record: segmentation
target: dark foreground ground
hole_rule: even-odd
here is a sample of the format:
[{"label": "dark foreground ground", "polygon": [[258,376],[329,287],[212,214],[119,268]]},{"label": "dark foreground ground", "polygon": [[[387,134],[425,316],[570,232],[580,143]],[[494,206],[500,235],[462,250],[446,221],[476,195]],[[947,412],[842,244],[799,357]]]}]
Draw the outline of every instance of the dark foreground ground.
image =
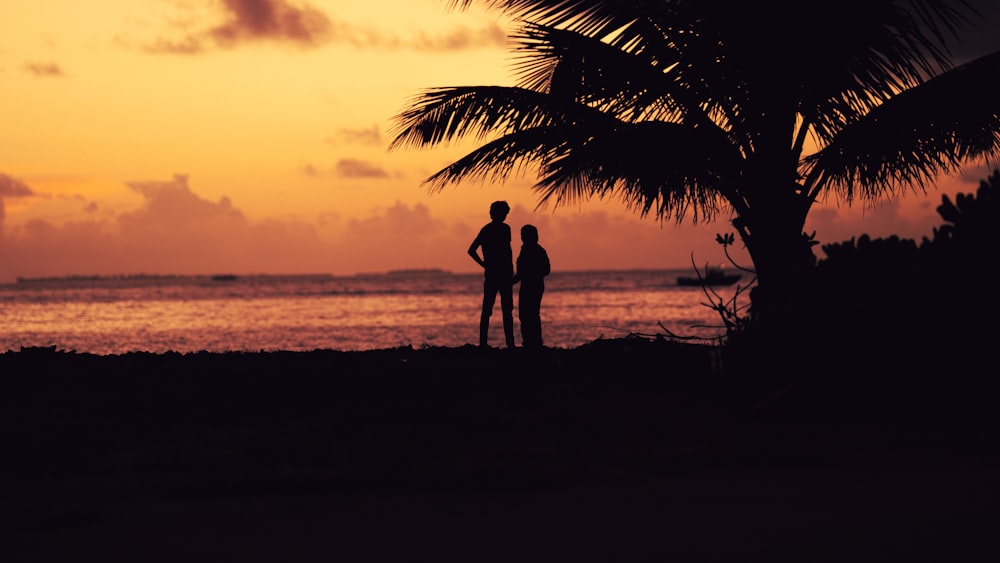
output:
[{"label": "dark foreground ground", "polygon": [[[84,355],[37,348],[0,354],[0,435],[3,439],[0,561],[196,562],[429,561],[493,562],[1000,561],[1000,462],[991,386],[958,392],[941,386],[953,373],[932,377],[907,370],[875,378],[862,362],[814,377],[783,365],[750,373],[725,370],[713,348],[631,338],[593,343],[574,350],[399,349],[363,352]],[[964,382],[978,378],[964,365]]]}]

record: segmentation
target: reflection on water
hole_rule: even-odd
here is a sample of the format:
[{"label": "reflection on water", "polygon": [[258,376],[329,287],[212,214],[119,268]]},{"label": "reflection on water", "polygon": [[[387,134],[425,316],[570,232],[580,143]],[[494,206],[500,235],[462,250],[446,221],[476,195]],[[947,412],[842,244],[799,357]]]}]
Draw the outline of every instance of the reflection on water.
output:
[{"label": "reflection on water", "polygon": [[[478,321],[482,280],[480,274],[414,273],[390,275],[332,276],[251,276],[219,281],[208,277],[145,277],[26,281],[0,286],[0,351],[17,350],[23,346],[56,346],[61,349],[102,354],[142,351],[157,352],[290,350],[295,351],[319,349],[359,350],[405,346],[458,346],[478,342]],[[657,322],[680,335],[711,336],[721,334],[718,315],[709,308],[701,288],[677,287],[676,276],[691,274],[685,270],[556,272],[547,278],[542,314],[546,346],[575,347],[602,337],[619,337],[630,333],[653,334],[662,332]],[[502,336],[497,309],[490,344],[501,346]],[[738,287],[716,288],[724,299],[732,295]]]}]

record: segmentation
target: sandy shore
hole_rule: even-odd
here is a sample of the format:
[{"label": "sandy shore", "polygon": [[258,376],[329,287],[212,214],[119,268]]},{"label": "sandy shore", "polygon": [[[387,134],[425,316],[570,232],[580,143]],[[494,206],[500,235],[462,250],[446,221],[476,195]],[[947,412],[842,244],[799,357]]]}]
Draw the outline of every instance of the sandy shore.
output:
[{"label": "sandy shore", "polygon": [[928,392],[911,393],[893,408],[882,403],[899,380],[858,390],[854,382],[839,390],[775,374],[724,373],[712,348],[625,338],[566,350],[399,349],[361,352],[82,355],[37,348],[0,355],[3,392],[3,529],[11,533],[2,561],[389,561],[412,560],[480,562],[505,561],[996,561],[999,555],[1000,498],[995,415],[958,417],[959,405]]}]

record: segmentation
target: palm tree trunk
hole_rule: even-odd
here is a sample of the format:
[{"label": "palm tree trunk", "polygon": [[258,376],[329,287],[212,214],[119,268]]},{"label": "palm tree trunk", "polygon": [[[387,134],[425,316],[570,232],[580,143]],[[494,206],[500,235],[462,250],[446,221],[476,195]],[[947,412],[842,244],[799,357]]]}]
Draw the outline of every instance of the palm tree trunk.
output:
[{"label": "palm tree trunk", "polygon": [[780,338],[801,334],[803,325],[809,324],[812,315],[810,278],[817,259],[811,248],[815,244],[810,236],[803,232],[808,207],[798,194],[783,195],[770,192],[767,198],[772,200],[763,205],[758,201],[751,206],[751,215],[741,218],[739,231],[753,262],[757,276],[757,285],[751,292],[751,324],[756,332],[769,338]]}]

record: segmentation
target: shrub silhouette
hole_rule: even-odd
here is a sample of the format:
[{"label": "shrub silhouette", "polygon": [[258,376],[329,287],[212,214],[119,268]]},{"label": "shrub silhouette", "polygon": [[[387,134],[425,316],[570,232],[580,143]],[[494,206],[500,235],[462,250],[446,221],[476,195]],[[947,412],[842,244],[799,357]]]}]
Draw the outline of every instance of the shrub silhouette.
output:
[{"label": "shrub silhouette", "polygon": [[815,269],[817,292],[816,320],[824,336],[834,341],[847,338],[908,345],[958,346],[976,344],[981,338],[972,328],[992,321],[998,311],[996,302],[986,289],[993,268],[991,257],[994,253],[991,239],[1000,220],[996,194],[1000,188],[999,168],[981,182],[976,194],[957,194],[954,202],[945,194],[936,210],[945,222],[918,244],[913,240],[894,236],[873,239],[866,235],[848,241],[821,246],[827,257],[818,261]]},{"label": "shrub silhouette", "polygon": [[942,204],[935,209],[947,223],[933,230],[933,239],[924,239],[922,249],[928,254],[927,258],[932,264],[943,268],[960,267],[956,274],[968,277],[970,282],[985,281],[992,268],[989,258],[993,253],[992,236],[996,234],[997,220],[1000,216],[1000,207],[997,202],[1000,189],[1000,169],[995,169],[989,178],[982,180],[975,195],[958,193],[954,204],[947,195],[942,196]]}]

